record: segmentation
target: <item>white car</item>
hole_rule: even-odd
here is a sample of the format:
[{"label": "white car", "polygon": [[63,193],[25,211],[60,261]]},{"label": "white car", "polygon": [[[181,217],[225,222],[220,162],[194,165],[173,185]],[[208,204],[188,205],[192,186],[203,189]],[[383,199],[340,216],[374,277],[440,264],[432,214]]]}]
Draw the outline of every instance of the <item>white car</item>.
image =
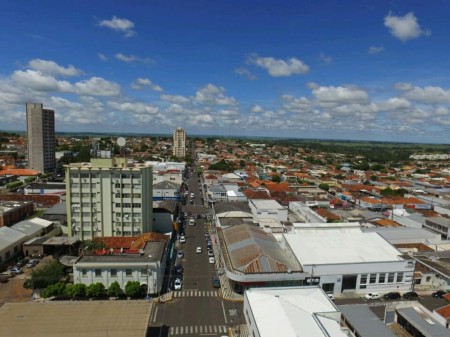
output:
[{"label": "white car", "polygon": [[174,289],[177,290],[181,290],[182,284],[181,279],[177,278],[174,283]]},{"label": "white car", "polygon": [[196,248],[196,252],[197,254],[201,254],[202,253],[202,249],[200,246]]},{"label": "white car", "polygon": [[189,224],[190,226],[194,226],[195,224],[195,219],[194,218],[190,218],[189,220]]},{"label": "white car", "polygon": [[376,293],[369,293],[364,296],[364,299],[369,300],[376,300],[381,298],[380,294]]},{"label": "white car", "polygon": [[336,300],[335,299],[333,294],[331,293],[327,293],[328,298],[332,301]]},{"label": "white car", "polygon": [[185,243],[186,241],[185,236],[180,236],[179,242],[181,243]]},{"label": "white car", "polygon": [[178,251],[177,252],[177,258],[182,259],[184,256],[184,252],[180,250]]},{"label": "white car", "polygon": [[209,257],[209,262],[210,264],[214,264],[215,262],[215,258],[213,257]]}]

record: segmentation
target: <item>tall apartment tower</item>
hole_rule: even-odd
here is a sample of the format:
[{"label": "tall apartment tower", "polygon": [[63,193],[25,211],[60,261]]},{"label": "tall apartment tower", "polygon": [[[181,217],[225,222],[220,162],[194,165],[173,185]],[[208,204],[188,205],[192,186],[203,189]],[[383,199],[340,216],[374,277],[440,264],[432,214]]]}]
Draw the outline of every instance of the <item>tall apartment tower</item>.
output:
[{"label": "tall apartment tower", "polygon": [[180,127],[178,127],[173,133],[173,155],[174,157],[183,158],[186,156],[186,134],[184,130]]},{"label": "tall apartment tower", "polygon": [[114,158],[112,159],[91,159],[91,163],[74,163],[66,166],[66,199],[69,236],[79,236],[82,240],[91,239],[95,237],[124,236],[136,236],[153,230],[153,183],[152,166],[139,166],[128,167],[125,158]]},{"label": "tall apartment tower", "polygon": [[55,131],[54,110],[43,109],[43,103],[26,103],[27,137],[28,164],[28,168],[40,171],[43,173],[54,172],[56,164],[55,161]]}]

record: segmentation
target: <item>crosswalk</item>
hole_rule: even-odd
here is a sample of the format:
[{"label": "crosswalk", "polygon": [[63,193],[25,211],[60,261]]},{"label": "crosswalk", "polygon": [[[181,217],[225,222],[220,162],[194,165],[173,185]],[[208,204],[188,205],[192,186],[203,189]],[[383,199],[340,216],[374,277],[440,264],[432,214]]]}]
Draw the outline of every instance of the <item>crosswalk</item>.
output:
[{"label": "crosswalk", "polygon": [[178,326],[170,327],[169,332],[169,336],[183,335],[194,334],[213,334],[226,333],[227,331],[227,327],[223,325],[196,325],[192,326]]},{"label": "crosswalk", "polygon": [[191,290],[184,290],[182,291],[174,291],[174,297],[219,297],[219,291],[211,291]]}]

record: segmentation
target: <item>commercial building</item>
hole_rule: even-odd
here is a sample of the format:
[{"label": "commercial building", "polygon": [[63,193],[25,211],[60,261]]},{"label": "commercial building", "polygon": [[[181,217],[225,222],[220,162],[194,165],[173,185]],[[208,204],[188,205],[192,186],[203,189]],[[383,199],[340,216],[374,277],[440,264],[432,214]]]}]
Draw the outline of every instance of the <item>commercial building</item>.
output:
[{"label": "commercial building", "polygon": [[54,110],[44,109],[42,103],[26,103],[27,134],[28,150],[28,167],[31,169],[37,170],[44,173],[55,171],[56,164],[55,157],[55,145],[56,141],[55,136],[55,129]]},{"label": "commercial building", "polygon": [[184,158],[186,155],[186,134],[184,130],[180,127],[178,127],[173,133],[173,156],[179,158]]},{"label": "commercial building", "polygon": [[153,222],[152,195],[152,167],[140,165],[128,167],[125,159],[115,158],[113,159],[94,159],[89,163],[79,163],[66,166],[66,199],[69,236],[78,235],[82,240],[96,237],[123,236],[135,236],[152,231]]},{"label": "commercial building", "polygon": [[5,226],[10,226],[30,216],[34,213],[34,206],[33,202],[29,201],[0,201],[0,227]]}]

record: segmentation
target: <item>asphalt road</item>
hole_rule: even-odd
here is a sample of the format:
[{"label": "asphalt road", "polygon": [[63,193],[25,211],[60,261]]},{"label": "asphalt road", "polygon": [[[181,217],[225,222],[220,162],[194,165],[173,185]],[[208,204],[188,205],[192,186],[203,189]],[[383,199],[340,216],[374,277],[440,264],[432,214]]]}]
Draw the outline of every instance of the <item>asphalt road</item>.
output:
[{"label": "asphalt road", "polygon": [[[182,244],[177,242],[176,246],[184,252],[184,257],[175,261],[177,265],[182,264],[184,271],[182,289],[176,291],[173,302],[157,304],[150,317],[150,326],[154,328],[150,330],[149,336],[222,336],[227,335],[226,330],[228,326],[236,325],[243,321],[242,308],[242,303],[238,303],[225,301],[221,298],[219,289],[212,287],[212,278],[216,275],[215,264],[210,264],[207,253],[207,243],[205,239],[205,218],[196,219],[194,227],[186,223],[185,232],[186,243]],[[207,210],[201,202],[201,192],[197,174],[192,173],[188,183],[189,193],[194,192],[193,205],[188,201],[186,206],[183,206],[183,211],[190,212],[194,215],[205,214]],[[202,247],[202,253],[196,253],[196,247]],[[163,330],[156,328],[163,326]]]}]

